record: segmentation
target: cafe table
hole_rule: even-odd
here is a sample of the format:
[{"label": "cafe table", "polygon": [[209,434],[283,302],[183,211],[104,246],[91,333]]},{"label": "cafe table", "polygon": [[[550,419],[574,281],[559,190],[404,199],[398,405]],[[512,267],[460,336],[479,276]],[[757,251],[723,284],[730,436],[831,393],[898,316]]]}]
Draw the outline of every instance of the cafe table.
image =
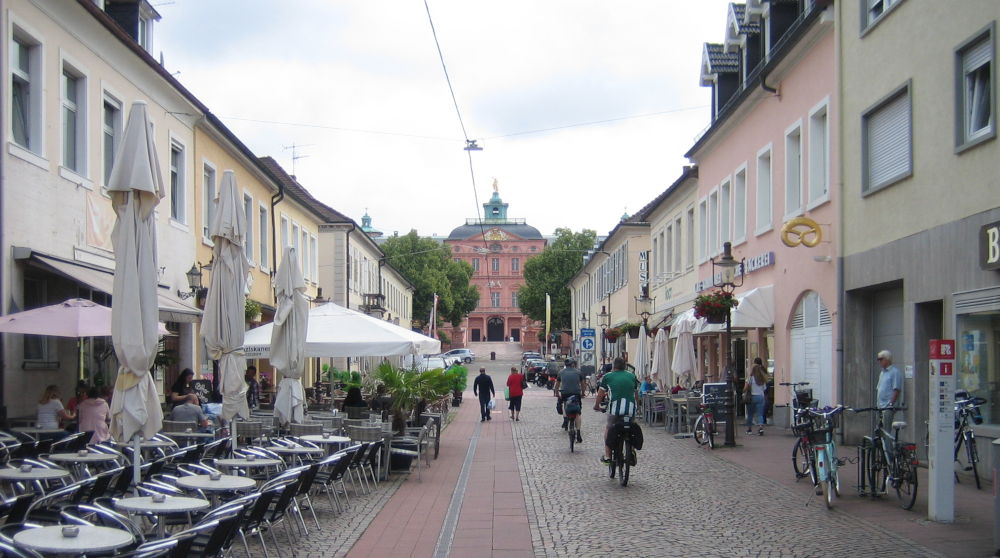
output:
[{"label": "cafe table", "polygon": [[214,462],[216,467],[222,469],[247,469],[275,467],[276,469],[284,463],[280,459],[257,457],[255,459],[239,458],[234,458],[218,459]]},{"label": "cafe table", "polygon": [[[68,470],[60,468],[50,468],[34,467],[29,471],[25,472],[18,468],[4,468],[0,469],[0,481],[5,481],[13,483],[20,482],[41,483],[46,481],[59,480],[64,480],[72,475]],[[40,484],[39,487],[45,493]]]},{"label": "cafe table", "polygon": [[305,456],[318,454],[322,454],[326,451],[321,448],[314,448],[299,446],[295,447],[275,446],[270,446],[264,449],[266,449],[274,453],[296,460],[299,464],[303,464],[302,457]]},{"label": "cafe table", "polygon": [[133,535],[124,530],[109,527],[78,525],[78,535],[74,537],[63,536],[62,529],[66,526],[56,525],[27,529],[16,533],[13,538],[15,546],[26,548],[46,554],[70,555],[75,556],[95,553],[112,551],[130,544],[134,541]]},{"label": "cafe table", "polygon": [[338,449],[351,442],[351,438],[345,436],[323,435],[312,434],[300,436],[297,438],[319,445],[326,446],[327,454],[333,453],[335,449]]},{"label": "cafe table", "polygon": [[214,439],[216,434],[212,433],[192,431],[190,432],[165,431],[159,433],[170,438],[185,441],[189,441],[192,443],[199,443]]},{"label": "cafe table", "polygon": [[213,507],[217,506],[219,493],[241,491],[254,487],[256,483],[253,479],[232,475],[223,475],[217,480],[212,480],[209,474],[179,477],[176,482],[178,486],[183,488],[195,490],[200,490],[204,492],[209,492]]},{"label": "cafe table", "polygon": [[118,459],[119,455],[96,452],[87,452],[85,454],[77,453],[56,453],[48,455],[48,460],[58,463],[68,463],[74,472],[77,479],[85,477],[86,466],[89,464],[110,462]]},{"label": "cafe table", "polygon": [[150,496],[122,498],[114,502],[115,508],[133,514],[141,514],[157,516],[157,537],[162,539],[166,536],[164,516],[178,514],[187,514],[209,508],[211,504],[209,500],[193,497],[172,496],[166,495],[163,502],[157,502]]}]

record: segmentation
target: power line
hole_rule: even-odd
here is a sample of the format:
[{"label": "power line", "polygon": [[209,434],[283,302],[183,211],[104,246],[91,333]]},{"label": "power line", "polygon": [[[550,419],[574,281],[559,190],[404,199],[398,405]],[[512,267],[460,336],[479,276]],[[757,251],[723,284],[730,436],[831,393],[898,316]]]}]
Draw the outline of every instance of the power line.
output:
[{"label": "power line", "polygon": [[529,130],[488,137],[483,139],[496,139],[559,130],[571,128],[589,126],[632,119],[643,118],[687,111],[703,109],[710,105],[701,105],[699,106],[691,107],[627,116],[565,125],[539,129]]}]

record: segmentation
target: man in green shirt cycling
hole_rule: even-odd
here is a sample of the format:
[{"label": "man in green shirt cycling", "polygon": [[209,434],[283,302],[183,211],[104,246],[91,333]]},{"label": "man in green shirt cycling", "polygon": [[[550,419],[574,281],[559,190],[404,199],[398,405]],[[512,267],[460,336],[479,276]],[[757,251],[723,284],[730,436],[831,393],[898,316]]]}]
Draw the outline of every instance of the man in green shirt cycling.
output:
[{"label": "man in green shirt cycling", "polygon": [[622,422],[625,416],[635,416],[637,394],[640,383],[634,374],[625,370],[626,364],[624,359],[619,357],[614,360],[612,372],[605,374],[600,382],[594,410],[599,412],[601,404],[605,399],[609,399],[607,422],[605,432],[605,453],[602,463],[606,464],[611,462],[612,449],[608,444],[608,430],[617,423]]}]

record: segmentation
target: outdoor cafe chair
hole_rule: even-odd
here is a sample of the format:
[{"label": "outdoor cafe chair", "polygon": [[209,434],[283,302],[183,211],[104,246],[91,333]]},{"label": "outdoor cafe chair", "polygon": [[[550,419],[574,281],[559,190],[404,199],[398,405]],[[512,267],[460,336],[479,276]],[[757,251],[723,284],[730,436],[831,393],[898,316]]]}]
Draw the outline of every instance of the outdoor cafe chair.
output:
[{"label": "outdoor cafe chair", "polygon": [[170,554],[170,558],[186,558],[197,555],[192,552],[192,547],[196,539],[201,536],[209,536],[218,526],[218,521],[206,521],[198,524],[188,529],[174,534],[163,540],[166,541],[174,541],[176,545]]},{"label": "outdoor cafe chair", "polygon": [[0,540],[0,556],[7,558],[42,558],[43,555],[33,550],[21,548],[16,546],[10,541]]},{"label": "outdoor cafe chair", "polygon": [[161,432],[186,432],[189,428],[192,432],[198,430],[198,425],[196,421],[185,421],[163,420]]},{"label": "outdoor cafe chair", "polygon": [[295,498],[296,509],[301,521],[306,535],[308,534],[302,513],[303,506],[310,511],[316,525],[316,529],[321,529],[318,519],[315,513],[314,507],[310,497],[310,493],[320,467],[319,463],[314,463],[299,475],[299,486]]},{"label": "outdoor cafe chair", "polygon": [[372,445],[370,442],[363,442],[353,456],[349,468],[350,472],[355,476],[352,478],[352,484],[354,482],[353,478],[357,478],[364,494],[372,492],[368,484],[367,477],[363,467],[363,462],[366,460],[368,448]]},{"label": "outdoor cafe chair", "polygon": [[79,503],[85,493],[86,487],[93,484],[97,479],[89,478],[52,491],[34,500],[29,507],[25,516],[29,521],[41,523],[55,524],[59,522],[61,509],[66,505]]},{"label": "outdoor cafe chair", "polygon": [[222,558],[228,554],[242,521],[242,517],[249,504],[245,502],[229,502],[209,512],[199,521],[199,525],[206,523],[215,523],[215,527],[211,532],[198,534],[194,539],[189,550],[189,554],[205,558]]},{"label": "outdoor cafe chair", "polygon": [[331,511],[335,505],[338,511],[343,512],[346,508],[340,501],[339,495],[342,491],[349,502],[343,478],[351,462],[351,456],[342,452],[338,452],[327,457],[319,463],[320,467],[314,481],[326,494],[330,503]]},{"label": "outdoor cafe chair", "polygon": [[133,550],[125,552],[119,552],[115,554],[115,558],[151,558],[170,557],[178,545],[178,541],[174,539],[164,539],[160,540],[147,542],[140,545]]},{"label": "outdoor cafe chair", "polygon": [[3,518],[3,524],[14,523],[19,523],[25,520],[28,509],[35,498],[34,494],[30,493],[20,495],[10,499],[4,500],[0,505],[0,514]]},{"label": "outdoor cafe chair", "polygon": [[429,428],[426,424],[420,431],[415,443],[416,449],[413,450],[401,447],[393,447],[390,441],[390,455],[397,455],[411,457],[411,462],[409,471],[413,471],[415,462],[416,466],[418,480],[420,480],[420,458],[423,456],[429,467],[429,461],[426,455],[425,447],[427,444],[427,437]]},{"label": "outdoor cafe chair", "polygon": [[254,444],[263,437],[263,423],[259,421],[234,421],[230,422],[230,428],[235,428],[235,433],[240,444]]},{"label": "outdoor cafe chair", "polygon": [[288,512],[295,504],[294,499],[298,491],[299,479],[295,477],[289,477],[277,482],[273,481],[267,484],[268,489],[281,487],[280,492],[272,501],[262,520],[266,530],[270,532],[277,552],[280,556],[280,550],[274,527],[279,524],[284,524],[287,539],[290,545],[293,543],[292,532],[286,520]]},{"label": "outdoor cafe chair", "polygon": [[323,434],[323,423],[291,423],[289,426],[289,432],[291,436],[297,437],[306,435]]},{"label": "outdoor cafe chair", "polygon": [[[252,558],[246,537],[257,535],[266,558],[270,556],[263,534],[265,529],[264,520],[272,502],[285,488],[283,483],[243,498],[254,498],[252,503],[243,517],[238,531],[248,558]],[[289,480],[285,483],[295,481]]]},{"label": "outdoor cafe chair", "polygon": [[376,472],[376,466],[380,469],[379,462],[384,445],[384,440],[379,440],[370,444],[368,448],[367,454],[364,458],[361,464],[362,471],[367,471],[372,481],[373,485],[377,487],[379,481]]}]

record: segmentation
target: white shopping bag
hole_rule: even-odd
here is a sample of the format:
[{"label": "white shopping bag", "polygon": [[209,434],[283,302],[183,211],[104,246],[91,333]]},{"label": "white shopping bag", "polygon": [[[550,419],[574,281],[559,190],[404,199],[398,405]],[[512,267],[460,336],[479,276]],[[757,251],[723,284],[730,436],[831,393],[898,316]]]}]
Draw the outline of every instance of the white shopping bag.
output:
[{"label": "white shopping bag", "polygon": [[495,398],[490,400],[487,406],[487,409],[491,410],[495,409]]}]

